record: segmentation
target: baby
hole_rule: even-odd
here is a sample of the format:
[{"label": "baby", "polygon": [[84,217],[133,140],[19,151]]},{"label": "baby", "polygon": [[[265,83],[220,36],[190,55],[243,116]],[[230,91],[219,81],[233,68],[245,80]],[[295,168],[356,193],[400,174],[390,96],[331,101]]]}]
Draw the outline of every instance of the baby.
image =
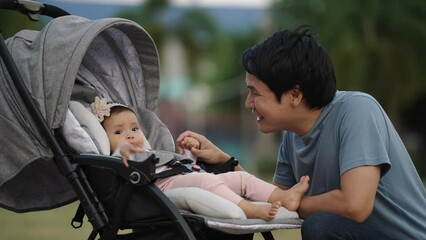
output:
[{"label": "baby", "polygon": [[[309,176],[302,177],[299,182],[290,189],[285,191],[246,172],[242,171],[234,171],[215,175],[210,173],[195,172],[184,174],[180,174],[162,179],[157,180],[155,183],[162,191],[178,188],[187,187],[198,187],[216,194],[238,205],[243,211],[247,218],[257,218],[269,221],[275,218],[279,208],[283,206],[289,210],[294,211],[298,209],[302,197],[309,187]],[[144,136],[142,132],[135,113],[129,107],[119,104],[110,104],[109,113],[104,115],[101,122],[108,136],[112,152],[118,152],[122,157],[124,165],[128,167],[128,161],[132,153],[144,152]],[[181,147],[189,149],[193,147],[197,148],[201,145],[196,139],[188,137],[179,143]],[[264,205],[253,204],[250,200],[271,203]],[[92,112],[98,112],[94,110],[92,104]]]}]

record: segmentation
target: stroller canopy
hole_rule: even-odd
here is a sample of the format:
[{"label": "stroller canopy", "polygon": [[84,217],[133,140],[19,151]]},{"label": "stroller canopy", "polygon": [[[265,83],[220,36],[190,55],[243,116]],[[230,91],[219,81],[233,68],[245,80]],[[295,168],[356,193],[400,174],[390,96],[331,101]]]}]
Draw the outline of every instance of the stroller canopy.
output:
[{"label": "stroller canopy", "polygon": [[[92,103],[96,94],[105,97],[110,101],[131,105],[136,109],[147,109],[155,112],[158,101],[159,79],[158,53],[152,39],[144,29],[132,21],[115,18],[91,21],[78,16],[66,16],[54,19],[40,31],[25,30],[6,40],[7,46],[28,89],[49,126],[53,130],[60,128],[64,120],[70,99],[74,99],[87,104]],[[22,212],[55,208],[74,201],[76,197],[65,177],[60,174],[54,162],[54,156],[42,135],[38,132],[36,124],[30,117],[33,110],[25,108],[10,78],[8,71],[2,62],[0,66],[1,90],[0,126],[1,130],[0,141],[2,148],[0,155],[0,206],[16,212]]]}]

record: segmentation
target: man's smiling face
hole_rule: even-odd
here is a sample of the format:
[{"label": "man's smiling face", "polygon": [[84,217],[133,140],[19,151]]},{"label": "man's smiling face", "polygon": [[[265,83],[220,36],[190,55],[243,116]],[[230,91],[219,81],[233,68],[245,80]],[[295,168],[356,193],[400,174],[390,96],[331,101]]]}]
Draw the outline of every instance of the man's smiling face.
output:
[{"label": "man's smiling face", "polygon": [[281,102],[278,102],[274,94],[265,83],[260,80],[253,75],[246,72],[246,84],[249,91],[245,103],[245,108],[250,109],[255,116],[260,130],[265,133],[282,131],[287,129],[288,125],[289,117],[291,110],[291,106],[289,103],[289,93],[284,93],[281,97]]}]

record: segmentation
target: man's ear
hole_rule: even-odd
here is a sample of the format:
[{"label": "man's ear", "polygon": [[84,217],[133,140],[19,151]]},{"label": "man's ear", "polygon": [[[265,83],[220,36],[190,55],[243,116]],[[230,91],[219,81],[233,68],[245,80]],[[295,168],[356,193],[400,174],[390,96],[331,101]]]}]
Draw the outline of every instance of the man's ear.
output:
[{"label": "man's ear", "polygon": [[290,95],[290,102],[293,106],[297,106],[302,103],[303,97],[303,93],[300,89],[299,85],[296,85],[294,88],[289,91]]}]

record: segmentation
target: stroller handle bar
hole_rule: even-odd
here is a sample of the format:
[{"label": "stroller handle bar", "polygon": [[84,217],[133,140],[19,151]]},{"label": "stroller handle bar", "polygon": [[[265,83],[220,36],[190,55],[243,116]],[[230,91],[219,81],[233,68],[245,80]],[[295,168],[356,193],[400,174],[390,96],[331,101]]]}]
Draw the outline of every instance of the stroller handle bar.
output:
[{"label": "stroller handle bar", "polygon": [[45,4],[32,0],[0,0],[0,9],[11,10],[16,10],[21,13],[27,16],[30,20],[34,21],[38,21],[40,15],[48,16],[54,18],[62,16],[70,15],[69,13],[62,9],[53,5]]}]

